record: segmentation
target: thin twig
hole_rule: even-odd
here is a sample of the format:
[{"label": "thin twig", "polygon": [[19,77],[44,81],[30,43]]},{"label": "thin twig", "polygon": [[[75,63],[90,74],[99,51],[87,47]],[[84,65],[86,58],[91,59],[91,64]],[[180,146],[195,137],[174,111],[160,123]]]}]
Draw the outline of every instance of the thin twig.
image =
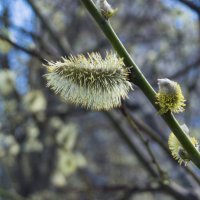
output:
[{"label": "thin twig", "polygon": [[118,135],[127,145],[130,149],[136,156],[140,162],[149,173],[155,178],[159,178],[158,174],[157,173],[154,169],[145,158],[141,151],[137,146],[129,137],[125,132],[120,125],[113,117],[111,113],[107,112],[105,112],[105,114],[110,121],[113,125],[113,126],[117,131]]},{"label": "thin twig", "polygon": [[170,79],[174,79],[183,75],[187,73],[192,69],[196,69],[196,68],[200,67],[200,58],[197,58],[196,60],[191,63],[187,65],[183,68],[180,70],[169,76]]},{"label": "thin twig", "polygon": [[59,36],[55,30],[51,26],[47,19],[45,19],[45,18],[35,4],[33,0],[26,0],[33,10],[38,18],[40,19],[40,21],[45,29],[46,29],[52,39],[57,46],[60,52],[63,56],[65,56],[70,53],[68,51],[62,43]]},{"label": "thin twig", "polygon": [[166,178],[166,172],[163,171],[161,167],[156,158],[156,157],[152,151],[150,145],[149,146],[149,141],[146,139],[144,137],[137,125],[125,107],[125,105],[124,104],[121,108],[123,116],[124,115],[132,129],[136,132],[142,142],[146,148],[146,149],[152,160],[152,162],[156,167],[159,173],[161,178]]},{"label": "thin twig", "polygon": [[15,48],[20,50],[38,59],[43,62],[45,62],[45,61],[37,51],[30,49],[28,49],[16,43],[7,37],[7,36],[0,34],[0,39],[4,40],[8,42],[10,44]]}]

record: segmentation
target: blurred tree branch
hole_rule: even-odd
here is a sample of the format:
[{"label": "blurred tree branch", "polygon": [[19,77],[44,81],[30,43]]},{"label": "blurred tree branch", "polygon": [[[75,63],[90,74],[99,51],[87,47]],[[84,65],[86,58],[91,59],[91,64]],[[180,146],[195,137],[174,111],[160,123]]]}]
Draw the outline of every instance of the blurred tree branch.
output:
[{"label": "blurred tree branch", "polygon": [[8,24],[10,28],[15,30],[23,34],[24,35],[25,35],[32,38],[33,40],[37,42],[37,45],[39,45],[40,52],[44,52],[48,54],[48,55],[52,55],[52,53],[48,47],[47,48],[47,44],[44,43],[41,37],[37,34],[31,31],[25,29],[25,28],[17,26],[9,22]]},{"label": "blurred tree branch", "polygon": [[31,7],[35,13],[36,15],[39,19],[41,23],[49,34],[54,42],[57,46],[60,51],[60,53],[64,56],[69,55],[69,53],[68,48],[67,50],[65,46],[63,46],[63,45],[58,34],[56,32],[48,21],[42,14],[35,4],[33,0],[26,0],[27,2]]},{"label": "blurred tree branch", "polygon": [[3,198],[4,198],[8,200],[25,200],[27,199],[21,196],[15,192],[6,190],[7,189],[0,188],[0,197]]},{"label": "blurred tree branch", "polygon": [[139,128],[128,111],[125,106],[125,104],[123,104],[121,108],[122,113],[125,118],[126,118],[129,125],[136,134],[137,132],[137,134],[139,138],[142,142],[148,153],[151,158],[152,163],[154,164],[157,169],[158,172],[161,179],[163,178],[164,180],[166,173],[167,172],[164,172],[159,163],[160,162],[158,162],[156,157],[152,151],[150,146],[149,144],[149,140],[144,137]]},{"label": "blurred tree branch", "polygon": [[6,36],[0,33],[0,39],[4,40],[8,42],[10,44],[15,48],[20,50],[38,59],[43,62],[46,61],[41,57],[40,53],[34,50],[30,49],[28,49],[16,43],[10,39]]},{"label": "blurred tree branch", "polygon": [[190,70],[199,68],[200,66],[200,58],[199,56],[196,60],[189,64],[185,66],[181,69],[168,77],[171,79],[175,79],[188,73]]},{"label": "blurred tree branch", "polygon": [[193,1],[189,0],[191,1],[187,0],[177,0],[180,2],[192,9],[193,11],[197,12],[198,15],[200,15],[200,7],[196,5]]}]

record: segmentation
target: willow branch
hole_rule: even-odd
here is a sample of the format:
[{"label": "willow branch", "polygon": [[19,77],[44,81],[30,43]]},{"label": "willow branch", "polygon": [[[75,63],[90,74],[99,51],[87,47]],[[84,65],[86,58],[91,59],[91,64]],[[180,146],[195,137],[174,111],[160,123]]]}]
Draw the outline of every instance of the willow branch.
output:
[{"label": "willow branch", "polygon": [[[159,106],[155,103],[156,99],[155,97],[156,93],[152,87],[146,79],[138,67],[132,59],[127,51],[121,42],[108,21],[104,19],[95,6],[92,0],[81,0],[81,1],[92,16],[114,48],[120,57],[122,57],[124,60],[125,65],[130,68],[131,66],[130,80],[141,89],[144,94],[149,100],[156,109],[157,110],[159,110]],[[161,116],[168,125],[172,131],[176,136],[182,145],[186,150],[190,156],[195,165],[199,168],[200,168],[200,154],[197,150],[193,145],[189,139],[185,134],[181,128],[178,122],[171,112],[162,115]]]}]

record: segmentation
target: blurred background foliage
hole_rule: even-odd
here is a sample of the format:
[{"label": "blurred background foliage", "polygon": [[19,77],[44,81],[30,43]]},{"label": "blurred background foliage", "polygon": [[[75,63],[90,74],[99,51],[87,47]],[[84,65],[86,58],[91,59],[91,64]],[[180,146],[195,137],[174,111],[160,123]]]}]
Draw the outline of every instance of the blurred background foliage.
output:
[{"label": "blurred background foliage", "polygon": [[[46,87],[46,82],[44,78],[45,70],[42,64],[47,60],[55,61],[62,56],[75,55],[95,51],[105,54],[111,47],[107,40],[78,0],[0,0],[0,200],[21,199],[37,200],[74,199],[86,200],[161,199],[185,199],[200,199],[200,195],[196,194],[200,186],[199,172],[192,164],[186,169],[177,165],[173,160],[166,147],[170,131],[144,96],[136,87],[134,92],[130,93],[129,98],[125,103],[144,135],[148,139],[157,159],[169,180],[176,184],[175,191],[166,189],[149,171],[148,167],[153,165],[145,150],[145,148],[135,132],[129,126],[124,118],[117,109],[111,111],[108,116],[105,112],[93,112],[69,105],[64,103]],[[187,123],[192,135],[200,139],[199,135],[200,127],[200,109],[199,105],[200,91],[199,67],[200,63],[200,1],[187,0],[109,0],[112,5],[119,8],[117,15],[111,19],[111,23],[122,41],[144,74],[157,91],[156,79],[166,77],[177,81],[182,85],[187,101],[187,111],[177,117],[181,123]],[[147,134],[149,129],[154,134],[158,140]],[[127,136],[132,145],[126,141]]]}]

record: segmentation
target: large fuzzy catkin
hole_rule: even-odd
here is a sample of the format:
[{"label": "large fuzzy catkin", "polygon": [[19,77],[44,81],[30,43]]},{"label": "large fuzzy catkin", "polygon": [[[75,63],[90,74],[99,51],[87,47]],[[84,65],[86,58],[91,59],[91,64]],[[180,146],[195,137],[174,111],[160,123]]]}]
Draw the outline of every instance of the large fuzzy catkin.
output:
[{"label": "large fuzzy catkin", "polygon": [[123,59],[117,57],[115,53],[111,53],[107,53],[104,60],[99,53],[92,53],[87,56],[79,55],[75,57],[71,56],[68,58],[62,58],[62,61],[50,62],[46,65],[48,72],[45,76],[47,80],[47,85],[51,88],[57,93],[67,102],[84,107],[89,109],[96,110],[108,110],[114,107],[118,107],[121,103],[121,99],[124,99],[127,95],[129,90],[132,89],[131,83],[127,80],[128,72],[124,67]]}]

